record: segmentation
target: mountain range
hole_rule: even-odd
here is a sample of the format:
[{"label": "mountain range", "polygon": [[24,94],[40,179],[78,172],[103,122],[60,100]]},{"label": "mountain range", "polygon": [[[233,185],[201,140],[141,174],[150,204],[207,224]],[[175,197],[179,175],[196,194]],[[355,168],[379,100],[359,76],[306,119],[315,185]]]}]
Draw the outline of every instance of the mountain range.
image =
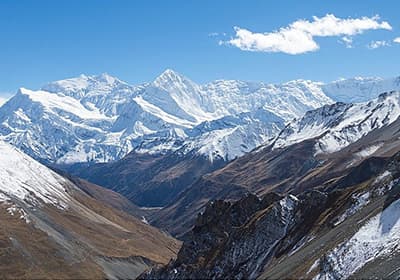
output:
[{"label": "mountain range", "polygon": [[34,158],[46,163],[65,165],[114,161],[122,158],[133,150],[139,153],[163,153],[180,149],[184,153],[195,152],[212,160],[216,159],[231,160],[268,141],[279,133],[286,123],[300,117],[307,111],[338,101],[366,101],[387,90],[400,89],[399,79],[359,78],[339,81],[327,84],[302,80],[293,81],[282,84],[268,84],[261,82],[247,82],[232,80],[218,80],[201,86],[187,78],[171,70],[167,70],[152,82],[133,86],[106,74],[95,76],[85,76],[53,82],[44,86],[39,90],[30,90],[22,88],[0,109],[0,130],[1,138],[19,148]]},{"label": "mountain range", "polygon": [[50,83],[37,90],[21,89],[0,108],[0,210],[1,214],[0,245],[0,272],[12,278],[92,278],[197,279],[202,278],[257,279],[307,278],[324,279],[398,277],[399,248],[400,150],[400,78],[355,78],[326,83],[298,80],[281,84],[220,80],[200,85],[171,70],[167,70],[152,82],[134,86],[106,74],[73,78]]}]

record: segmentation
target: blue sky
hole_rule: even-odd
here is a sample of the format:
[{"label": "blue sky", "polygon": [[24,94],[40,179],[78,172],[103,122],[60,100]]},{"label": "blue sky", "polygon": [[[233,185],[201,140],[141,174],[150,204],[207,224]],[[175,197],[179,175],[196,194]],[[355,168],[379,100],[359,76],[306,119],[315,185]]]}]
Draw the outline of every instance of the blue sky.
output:
[{"label": "blue sky", "polygon": [[[180,1],[138,1],[100,1],[84,0],[52,1],[34,0],[30,1],[0,0],[0,96],[15,92],[18,87],[37,88],[49,81],[77,76],[82,73],[91,74],[108,73],[133,84],[152,80],[166,68],[171,68],[200,83],[222,78],[272,82],[282,82],[298,78],[329,81],[342,77],[365,76],[375,76],[390,77],[400,75],[400,44],[392,41],[400,35],[400,0],[387,1],[365,0],[355,1],[281,1],[242,1],[238,0]],[[290,51],[285,50],[287,42],[272,43],[268,34],[279,35],[284,27],[290,30],[290,24],[302,19],[308,21],[313,27],[313,15],[323,20],[328,13],[339,21],[367,19],[376,23],[378,27],[355,30],[356,34],[342,34],[319,36],[313,30],[303,34],[311,37],[308,43],[315,46],[296,47],[302,42],[289,42]],[[234,28],[250,31],[250,40],[257,38],[255,44],[242,39],[230,42],[238,37]],[[390,30],[384,26],[383,21],[390,25]],[[293,55],[287,52],[300,52]],[[255,33],[262,33],[261,38]]]}]

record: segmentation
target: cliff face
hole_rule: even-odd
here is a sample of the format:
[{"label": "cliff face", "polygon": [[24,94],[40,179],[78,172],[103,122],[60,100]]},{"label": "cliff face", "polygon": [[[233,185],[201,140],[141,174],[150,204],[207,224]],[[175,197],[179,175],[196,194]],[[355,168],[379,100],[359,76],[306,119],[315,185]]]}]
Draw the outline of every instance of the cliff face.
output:
[{"label": "cliff face", "polygon": [[184,238],[185,240],[176,261],[157,271],[153,271],[144,277],[153,278],[170,278],[174,279],[195,278],[228,278],[232,279],[255,278],[274,255],[281,254],[289,249],[297,241],[302,237],[302,233],[307,231],[329,200],[327,195],[318,191],[312,191],[298,197],[290,195],[286,196],[270,193],[261,199],[251,194],[234,203],[219,200],[208,204],[204,213],[200,214],[193,229]]}]

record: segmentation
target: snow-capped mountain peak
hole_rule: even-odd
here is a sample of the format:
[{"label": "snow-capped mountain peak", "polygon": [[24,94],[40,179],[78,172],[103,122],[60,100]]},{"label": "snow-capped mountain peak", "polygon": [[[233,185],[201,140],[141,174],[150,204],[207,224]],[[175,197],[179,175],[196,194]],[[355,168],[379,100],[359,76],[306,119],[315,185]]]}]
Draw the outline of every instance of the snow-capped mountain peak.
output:
[{"label": "snow-capped mountain peak", "polygon": [[95,77],[96,80],[104,82],[108,84],[113,84],[117,82],[119,83],[123,83],[122,81],[112,76],[107,73],[103,73]]},{"label": "snow-capped mountain peak", "polygon": [[[206,110],[203,105],[205,101],[205,93],[201,90],[200,86],[184,76],[170,69],[166,69],[160,76],[156,78],[152,84],[154,88],[162,89],[166,95],[169,95],[174,102],[184,111],[188,114],[195,118],[198,123],[205,120],[209,120],[216,117]],[[163,93],[158,93],[157,96],[158,98],[158,95]]]},{"label": "snow-capped mountain peak", "polygon": [[274,141],[273,148],[283,147],[309,139],[317,138],[316,153],[329,153],[338,151],[361,138],[373,130],[393,123],[400,115],[400,91],[394,91],[381,94],[376,98],[368,102],[349,104],[339,102],[331,105],[326,105],[320,108],[308,112],[301,118],[290,123],[279,135]]},{"label": "snow-capped mountain peak", "polygon": [[164,80],[174,80],[178,78],[179,77],[183,78],[183,75],[169,68],[167,68],[154,80],[160,82]]},{"label": "snow-capped mountain peak", "polygon": [[160,88],[171,94],[178,98],[183,98],[188,97],[198,99],[201,94],[200,90],[200,86],[183,75],[170,69],[167,69],[152,82],[153,86]]}]

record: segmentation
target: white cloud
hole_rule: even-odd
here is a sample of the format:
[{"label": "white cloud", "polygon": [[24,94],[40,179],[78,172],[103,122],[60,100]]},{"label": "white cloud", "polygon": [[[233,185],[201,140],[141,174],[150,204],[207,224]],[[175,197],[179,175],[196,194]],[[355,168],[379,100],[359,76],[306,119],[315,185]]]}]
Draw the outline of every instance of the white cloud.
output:
[{"label": "white cloud", "polygon": [[382,40],[383,41],[371,41],[367,46],[367,48],[372,49],[376,49],[381,47],[390,46],[390,42]]},{"label": "white cloud", "polygon": [[352,45],[353,41],[352,37],[345,36],[341,38],[341,41],[345,44],[346,48],[350,48],[354,47]]},{"label": "white cloud", "polygon": [[393,42],[398,43],[400,43],[400,37],[398,37],[394,39]]},{"label": "white cloud", "polygon": [[281,52],[294,55],[318,50],[319,46],[313,37],[320,37],[343,36],[343,38],[351,39],[351,35],[362,34],[364,31],[382,29],[389,30],[393,29],[387,21],[379,21],[379,16],[372,17],[368,17],[341,19],[332,14],[328,14],[320,18],[314,16],[312,21],[304,20],[298,20],[292,23],[287,27],[283,27],[276,31],[264,33],[254,33],[248,30],[238,27],[233,27],[236,33],[234,38],[223,43],[237,47],[242,50],[248,51],[267,52]]},{"label": "white cloud", "polygon": [[225,33],[211,32],[213,33],[209,33],[208,36],[211,37],[215,37],[226,36],[226,33]]}]

